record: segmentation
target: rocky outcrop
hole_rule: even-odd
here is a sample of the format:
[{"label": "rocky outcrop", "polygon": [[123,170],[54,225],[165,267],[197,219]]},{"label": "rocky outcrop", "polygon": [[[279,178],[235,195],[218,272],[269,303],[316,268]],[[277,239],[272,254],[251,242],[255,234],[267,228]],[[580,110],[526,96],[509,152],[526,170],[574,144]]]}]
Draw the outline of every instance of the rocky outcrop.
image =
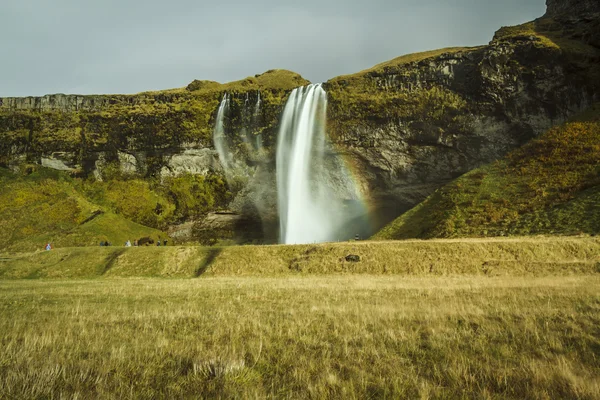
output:
[{"label": "rocky outcrop", "polygon": [[559,16],[575,16],[585,14],[600,13],[600,3],[596,0],[546,0],[547,10],[546,16],[552,17]]}]

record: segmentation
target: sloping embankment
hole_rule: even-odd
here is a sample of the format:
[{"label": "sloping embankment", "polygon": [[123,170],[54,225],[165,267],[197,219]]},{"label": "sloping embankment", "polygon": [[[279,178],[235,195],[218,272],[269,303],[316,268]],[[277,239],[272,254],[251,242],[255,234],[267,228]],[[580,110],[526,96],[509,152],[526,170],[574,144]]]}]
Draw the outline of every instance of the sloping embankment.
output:
[{"label": "sloping embankment", "polygon": [[288,246],[238,246],[218,248],[204,247],[146,247],[136,248],[108,247],[66,248],[50,251],[0,257],[0,278],[81,278],[104,277],[197,277],[201,276],[363,273],[372,274],[437,275],[471,274],[480,275],[563,275],[600,273],[600,239],[591,237],[540,237],[534,238],[443,240],[384,242],[357,242]]}]

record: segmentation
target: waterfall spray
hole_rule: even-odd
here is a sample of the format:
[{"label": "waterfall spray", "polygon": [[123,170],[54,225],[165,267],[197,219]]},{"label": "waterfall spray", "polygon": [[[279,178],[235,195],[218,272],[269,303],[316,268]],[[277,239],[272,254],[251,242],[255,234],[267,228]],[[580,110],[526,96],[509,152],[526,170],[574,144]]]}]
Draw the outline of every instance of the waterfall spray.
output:
[{"label": "waterfall spray", "polygon": [[294,244],[333,241],[353,236],[352,232],[343,232],[344,224],[365,210],[360,207],[348,207],[344,204],[350,199],[360,203],[360,195],[354,183],[347,172],[340,157],[332,151],[328,151],[325,131],[326,123],[327,96],[321,85],[317,84],[294,90],[289,97],[282,116],[277,148],[277,180],[281,243]]}]

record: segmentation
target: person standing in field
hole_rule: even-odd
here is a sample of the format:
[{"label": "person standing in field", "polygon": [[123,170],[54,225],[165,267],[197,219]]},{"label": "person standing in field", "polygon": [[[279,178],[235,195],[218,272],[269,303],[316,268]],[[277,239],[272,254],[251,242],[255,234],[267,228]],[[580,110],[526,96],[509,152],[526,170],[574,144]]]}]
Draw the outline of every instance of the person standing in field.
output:
[{"label": "person standing in field", "polygon": [[50,251],[52,248],[51,244],[48,242],[45,247],[46,252],[47,251]]}]

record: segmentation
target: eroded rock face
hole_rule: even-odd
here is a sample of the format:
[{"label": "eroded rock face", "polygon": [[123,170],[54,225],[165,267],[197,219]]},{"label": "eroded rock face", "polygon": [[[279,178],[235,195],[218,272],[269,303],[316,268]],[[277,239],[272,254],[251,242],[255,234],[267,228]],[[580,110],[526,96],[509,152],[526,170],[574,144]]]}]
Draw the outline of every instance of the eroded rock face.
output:
[{"label": "eroded rock face", "polygon": [[600,3],[596,0],[546,0],[547,10],[546,16],[553,16],[570,15],[570,16],[600,12]]},{"label": "eroded rock face", "polygon": [[225,212],[218,212],[210,213],[203,219],[192,223],[191,236],[205,245],[212,245],[223,240],[229,240],[233,242],[245,242],[260,241],[264,240],[263,229],[259,221],[248,216],[229,211]]}]

